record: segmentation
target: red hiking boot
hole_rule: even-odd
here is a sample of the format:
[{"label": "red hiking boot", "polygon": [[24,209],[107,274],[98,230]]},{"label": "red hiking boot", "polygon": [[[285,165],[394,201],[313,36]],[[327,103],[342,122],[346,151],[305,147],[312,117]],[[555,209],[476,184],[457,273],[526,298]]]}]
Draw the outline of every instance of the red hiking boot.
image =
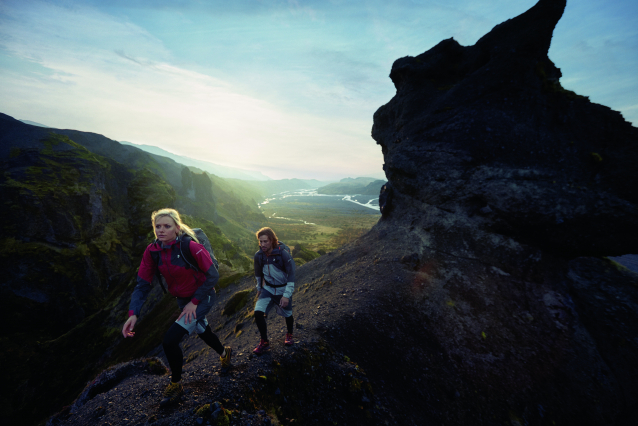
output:
[{"label": "red hiking boot", "polygon": [[261,339],[259,344],[253,351],[254,354],[260,355],[269,350],[270,350],[270,348],[269,341]]},{"label": "red hiking boot", "polygon": [[293,344],[293,334],[291,333],[287,333],[285,339],[284,344],[287,346],[292,346]]}]

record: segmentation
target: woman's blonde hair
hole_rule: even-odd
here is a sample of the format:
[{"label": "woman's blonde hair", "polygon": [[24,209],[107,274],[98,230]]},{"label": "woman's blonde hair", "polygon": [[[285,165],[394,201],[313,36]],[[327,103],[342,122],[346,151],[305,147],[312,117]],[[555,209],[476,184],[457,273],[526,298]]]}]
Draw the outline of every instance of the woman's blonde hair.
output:
[{"label": "woman's blonde hair", "polygon": [[155,226],[157,218],[165,217],[169,217],[173,220],[175,224],[179,229],[179,236],[186,234],[190,236],[194,241],[199,242],[193,230],[188,226],[182,222],[178,211],[174,209],[167,208],[154,211],[151,216],[153,227],[153,231],[157,240],[156,228]]}]

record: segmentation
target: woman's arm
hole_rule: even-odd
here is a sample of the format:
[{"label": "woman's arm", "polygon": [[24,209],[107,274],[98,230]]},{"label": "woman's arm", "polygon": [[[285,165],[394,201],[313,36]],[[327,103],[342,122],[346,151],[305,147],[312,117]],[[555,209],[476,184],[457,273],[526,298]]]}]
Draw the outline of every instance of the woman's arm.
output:
[{"label": "woman's arm", "polygon": [[133,332],[133,329],[135,325],[137,320],[137,315],[133,315],[129,317],[129,318],[125,323],[122,330],[122,333],[124,337],[125,338],[134,336],[135,332]]},{"label": "woman's arm", "polygon": [[151,256],[150,249],[151,245],[149,245],[144,252],[143,256],[137,276],[137,284],[131,297],[131,301],[129,307],[129,316],[135,315],[135,316],[139,317],[141,309],[146,300],[151,288],[151,283],[156,271],[157,267]]},{"label": "woman's arm", "polygon": [[135,333],[133,331],[135,325],[140,314],[141,309],[151,289],[151,281],[156,267],[150,254],[150,249],[151,245],[149,245],[144,252],[142,260],[137,277],[137,284],[133,292],[129,306],[129,317],[123,326],[122,333],[124,337],[133,337]]},{"label": "woman's arm", "polygon": [[254,272],[257,283],[256,287],[257,289],[258,294],[260,293],[262,288],[263,274],[263,270],[261,264],[261,250],[255,254],[254,259]]},{"label": "woman's arm", "polygon": [[[283,298],[289,299],[291,297],[294,290],[295,272],[296,266],[294,260],[290,254],[286,250],[282,250],[282,258],[287,278],[287,284],[285,288]],[[287,300],[286,303],[287,306]]]}]

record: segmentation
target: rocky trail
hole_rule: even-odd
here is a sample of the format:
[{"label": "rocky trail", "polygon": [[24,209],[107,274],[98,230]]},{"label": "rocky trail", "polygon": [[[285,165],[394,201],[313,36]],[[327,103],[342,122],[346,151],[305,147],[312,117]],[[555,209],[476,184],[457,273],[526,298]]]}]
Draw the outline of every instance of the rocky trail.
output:
[{"label": "rocky trail", "polygon": [[[360,330],[361,318],[370,318],[367,328],[378,327],[379,332],[390,330],[389,335],[379,338],[394,340],[399,332],[396,326],[402,315],[400,308],[380,308],[393,299],[393,284],[402,279],[404,267],[397,246],[374,251],[345,247],[297,269],[298,280],[294,297],[295,345],[284,347],[285,322],[272,311],[267,319],[272,350],[260,356],[253,355],[252,351],[260,337],[251,315],[256,295],[253,278],[245,278],[219,292],[216,306],[208,316],[209,322],[224,344],[233,347],[232,367],[222,369],[217,354],[194,335],[183,339],[184,356],[183,381],[185,391],[181,402],[165,407],[159,406],[162,394],[170,379],[161,345],[149,354],[148,358],[118,365],[103,373],[85,389],[83,396],[49,421],[51,425],[225,424],[213,417],[226,416],[231,424],[395,424],[403,416],[394,409],[400,403],[386,391],[402,386],[405,377],[370,379],[364,366],[382,363],[366,359],[385,350],[391,357],[392,348],[371,340],[354,355],[346,342],[352,334],[365,336],[370,330]],[[231,315],[223,315],[235,300],[248,293],[245,304]],[[215,404],[222,409],[215,414]],[[394,367],[405,371],[400,364]]]}]

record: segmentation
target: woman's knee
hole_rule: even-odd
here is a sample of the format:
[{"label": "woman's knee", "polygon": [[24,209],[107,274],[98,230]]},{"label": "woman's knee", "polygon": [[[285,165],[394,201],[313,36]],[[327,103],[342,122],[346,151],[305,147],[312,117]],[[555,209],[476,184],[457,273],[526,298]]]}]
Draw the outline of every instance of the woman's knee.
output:
[{"label": "woman's knee", "polygon": [[254,313],[254,317],[257,318],[263,318],[265,314],[263,313],[265,312],[261,311],[255,310]]}]

